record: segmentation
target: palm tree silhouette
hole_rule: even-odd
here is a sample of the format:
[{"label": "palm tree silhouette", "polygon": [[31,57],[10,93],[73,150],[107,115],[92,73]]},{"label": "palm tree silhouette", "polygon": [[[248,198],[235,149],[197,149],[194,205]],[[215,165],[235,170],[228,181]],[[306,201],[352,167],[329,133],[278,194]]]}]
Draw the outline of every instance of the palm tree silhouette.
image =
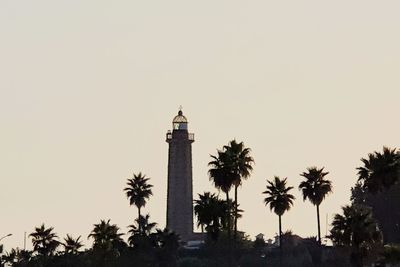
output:
[{"label": "palm tree silhouette", "polygon": [[250,155],[251,149],[245,147],[243,142],[237,143],[236,140],[231,140],[228,145],[224,146],[225,153],[227,154],[229,159],[228,164],[230,165],[231,171],[235,175],[234,186],[234,195],[235,193],[234,200],[234,240],[236,240],[237,233],[238,205],[238,187],[242,184],[242,180],[249,178],[250,174],[253,169],[252,165],[254,164],[254,159]]},{"label": "palm tree silhouette", "polygon": [[64,240],[63,247],[64,245],[64,250],[66,254],[77,254],[79,253],[79,249],[83,247],[83,245],[81,241],[80,240],[81,236],[75,239],[71,236],[68,233],[67,236]]},{"label": "palm tree silhouette", "polygon": [[383,153],[376,152],[368,154],[368,159],[361,158],[361,160],[365,166],[357,168],[359,177],[359,181],[363,182],[363,186],[368,189],[368,191],[372,193],[376,193],[383,190],[389,188],[400,180],[400,152],[390,148],[384,147],[383,149]]},{"label": "palm tree silhouette", "polygon": [[[150,222],[150,215],[148,214],[144,215],[146,216],[142,216],[139,218],[135,219],[135,224],[130,225],[127,227],[131,229],[128,232],[132,234],[138,234],[149,235],[156,226],[158,224],[154,222]],[[139,231],[139,225],[141,225],[142,229],[142,231]]]},{"label": "palm tree silhouette", "polygon": [[94,224],[94,228],[90,234],[89,234],[88,238],[93,238],[94,240],[93,248],[96,249],[100,249],[106,251],[107,251],[118,248],[123,242],[122,238],[120,237],[124,234],[120,233],[119,232],[119,227],[114,224],[112,225],[110,224],[110,220],[106,221],[104,220],[100,220],[102,221],[98,224]]},{"label": "palm tree silhouette", "polygon": [[[214,184],[217,189],[221,190],[225,193],[226,199],[226,203],[230,202],[229,196],[229,192],[233,185],[237,177],[232,171],[231,164],[229,156],[225,152],[218,150],[218,156],[211,155],[213,160],[207,164],[211,167],[208,172],[210,179]],[[231,236],[231,223],[228,219],[227,225],[228,235],[229,240]],[[230,205],[228,205],[228,216],[229,218],[231,213],[230,210]]]},{"label": "palm tree silhouette", "polygon": [[28,236],[32,237],[33,249],[40,255],[47,257],[53,255],[58,246],[59,246],[60,242],[56,240],[59,237],[53,232],[54,228],[52,227],[48,228],[47,229],[43,223],[40,227],[36,227],[34,231]]},{"label": "palm tree silhouette", "polygon": [[205,192],[203,195],[199,194],[199,199],[195,200],[194,212],[197,218],[197,225],[202,227],[202,230],[205,226],[205,229],[213,241],[217,241],[221,228],[226,227],[228,220],[228,206],[226,202],[220,199],[213,193]]},{"label": "palm tree silhouette", "polygon": [[[124,190],[126,193],[127,198],[129,199],[130,205],[135,205],[138,209],[138,219],[140,223],[141,212],[141,208],[145,206],[147,201],[152,194],[152,190],[150,189],[154,186],[150,184],[148,184],[148,182],[150,178],[148,178],[140,172],[139,173],[138,175],[134,174],[134,178],[128,179],[127,186]],[[139,231],[141,231],[141,227],[139,223]]]},{"label": "palm tree silhouette", "polygon": [[330,172],[324,172],[324,168],[319,169],[316,167],[311,167],[307,169],[307,172],[304,172],[300,175],[306,178],[306,180],[300,183],[299,188],[302,192],[304,202],[308,198],[311,203],[316,206],[317,210],[318,239],[319,244],[321,244],[320,218],[319,206],[326,197],[328,193],[332,192],[332,186],[331,181],[323,179]]},{"label": "palm tree silhouette", "polygon": [[364,166],[357,168],[359,178],[357,184],[352,190],[352,194],[357,201],[372,208],[372,212],[379,225],[380,229],[383,233],[384,243],[396,243],[400,242],[400,209],[387,209],[387,203],[398,203],[400,198],[400,150],[392,149],[384,147],[382,152],[376,152],[370,153],[366,159],[361,159]]},{"label": "palm tree silhouette", "polygon": [[[139,247],[144,249],[148,249],[151,247],[151,243],[150,236],[152,233],[157,224],[158,223],[152,222],[150,222],[150,217],[148,213],[146,216],[142,216],[138,219],[135,219],[135,223],[133,224],[128,226],[129,229],[128,233],[131,235],[128,237],[128,244],[133,247],[137,248]],[[141,225],[141,229],[143,230],[139,231],[139,225]]]},{"label": "palm tree silhouette", "polygon": [[197,227],[201,227],[201,231],[204,232],[204,227],[206,227],[211,224],[212,220],[211,211],[213,200],[217,198],[215,194],[211,194],[210,192],[206,192],[202,195],[203,194],[198,194],[199,199],[195,200],[194,201],[194,211],[195,215],[197,218]]},{"label": "palm tree silhouette", "polygon": [[293,206],[293,200],[296,198],[288,192],[294,188],[290,186],[288,187],[286,186],[287,178],[282,180],[277,176],[275,176],[273,181],[267,181],[268,185],[266,186],[267,190],[262,193],[268,195],[264,200],[265,205],[269,205],[272,212],[272,210],[279,216],[279,239],[280,245],[279,243],[280,249],[282,246],[282,233],[281,216]]},{"label": "palm tree silhouette", "polygon": [[381,244],[382,240],[382,235],[378,228],[377,224],[373,218],[370,209],[359,205],[355,205],[347,206],[349,205],[343,207],[343,215],[336,214],[332,223],[332,227],[329,237],[336,246],[346,246],[352,248],[352,255],[351,260],[354,267],[363,266],[363,259],[375,244]]}]

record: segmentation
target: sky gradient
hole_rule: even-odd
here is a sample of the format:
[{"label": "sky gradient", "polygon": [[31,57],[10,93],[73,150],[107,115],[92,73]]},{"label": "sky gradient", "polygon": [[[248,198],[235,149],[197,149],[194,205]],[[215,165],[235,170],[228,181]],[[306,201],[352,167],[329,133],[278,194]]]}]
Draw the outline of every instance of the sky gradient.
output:
[{"label": "sky gradient", "polygon": [[99,219],[110,219],[125,232],[136,216],[136,209],[129,204],[123,191],[127,178],[140,171],[151,177],[154,195],[144,210],[161,228],[165,226],[166,203],[167,153],[166,132],[172,128],[172,120],[181,104],[189,122],[189,131],[195,133],[193,148],[194,194],[215,190],[206,175],[210,155],[234,138],[251,148],[256,163],[253,174],[243,185],[239,193],[240,206],[245,212],[238,226],[252,237],[261,232],[271,238],[278,230],[278,219],[263,203],[261,192],[265,190],[266,180],[276,175],[287,178],[296,198],[293,208],[283,216],[283,228],[305,237],[317,234],[315,208],[308,202],[303,202],[297,187],[302,179],[299,174],[311,166],[325,167],[335,190],[321,205],[321,233],[325,234],[325,215],[330,218],[349,202],[350,188],[356,181],[356,167],[361,166],[360,158],[375,150],[381,150],[383,146],[400,147],[399,109],[400,105],[400,1],[234,1],[123,1],[39,0],[35,1],[3,0],[0,4],[0,220],[0,236],[13,233],[12,237],[3,240],[6,249],[23,246],[23,234],[44,222],[48,226],[53,226],[60,237],[81,235],[85,239]]}]

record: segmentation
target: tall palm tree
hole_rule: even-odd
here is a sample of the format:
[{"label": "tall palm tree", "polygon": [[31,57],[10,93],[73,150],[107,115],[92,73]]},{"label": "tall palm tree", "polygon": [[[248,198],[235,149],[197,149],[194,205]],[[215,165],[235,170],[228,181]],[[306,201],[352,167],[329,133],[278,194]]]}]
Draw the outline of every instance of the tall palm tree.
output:
[{"label": "tall palm tree", "polygon": [[385,147],[383,149],[383,153],[375,152],[369,154],[367,159],[362,158],[361,160],[365,166],[357,168],[359,177],[359,181],[363,182],[363,186],[371,193],[376,193],[384,189],[388,189],[393,185],[400,181],[400,151],[396,151],[396,149],[392,149]]},{"label": "tall palm tree", "polygon": [[39,254],[45,256],[49,256],[53,255],[60,243],[57,239],[59,237],[53,232],[54,228],[52,227],[48,228],[47,229],[43,223],[40,227],[36,227],[34,231],[28,236],[32,237],[32,241],[34,250],[35,251]]},{"label": "tall palm tree", "polygon": [[382,152],[374,152],[367,155],[369,157],[361,159],[363,166],[358,168],[358,174],[359,178],[356,187],[358,190],[351,193],[358,193],[362,192],[364,194],[356,194],[356,199],[362,197],[365,205],[372,207],[372,212],[379,225],[380,229],[383,233],[384,241],[386,243],[393,243],[400,242],[400,227],[399,223],[400,217],[400,210],[387,209],[387,203],[398,203],[400,194],[400,150],[392,149],[384,147]]},{"label": "tall palm tree", "polygon": [[375,221],[372,216],[371,210],[363,206],[352,204],[354,205],[342,207],[344,215],[336,214],[332,223],[332,227],[329,238],[332,240],[334,245],[339,246],[346,246],[352,248],[352,255],[351,260],[354,267],[363,266],[363,258],[372,250],[374,246],[382,243],[382,236]]},{"label": "tall palm tree", "polygon": [[293,206],[293,200],[296,198],[288,192],[294,188],[290,186],[288,187],[286,186],[287,178],[282,180],[277,176],[275,176],[273,181],[267,181],[268,185],[266,186],[267,190],[262,193],[268,195],[264,200],[265,205],[269,205],[272,212],[272,209],[279,218],[279,233],[280,249],[282,246],[282,231],[281,216]]},{"label": "tall palm tree", "polygon": [[250,155],[251,149],[245,147],[243,142],[238,143],[236,140],[231,140],[228,145],[224,146],[224,150],[228,157],[228,162],[229,166],[232,170],[230,171],[235,175],[234,186],[234,208],[235,206],[234,213],[235,211],[234,218],[234,239],[236,240],[237,233],[238,205],[238,188],[242,183],[242,179],[247,179],[250,175],[253,169],[254,159]]},{"label": "tall palm tree", "polygon": [[[207,164],[211,167],[208,172],[210,179],[214,184],[217,189],[221,190],[225,193],[226,199],[226,203],[230,202],[229,196],[229,192],[231,189],[237,177],[232,171],[231,164],[229,160],[229,156],[225,152],[217,150],[218,156],[211,155],[212,160]],[[229,219],[228,221],[228,237],[230,240],[231,234],[231,224]],[[230,210],[230,206],[229,204],[228,213],[228,218],[231,214]]]},{"label": "tall palm tree", "polygon": [[94,240],[93,248],[107,251],[118,248],[123,242],[121,237],[123,234],[119,232],[119,228],[116,224],[111,225],[110,220],[106,221],[102,219],[99,224],[94,224],[94,228],[87,238],[93,238]]},{"label": "tall palm tree", "polygon": [[328,193],[332,192],[332,185],[331,181],[325,179],[325,176],[329,174],[329,172],[324,172],[324,168],[319,169],[316,167],[311,167],[307,169],[307,172],[304,172],[300,175],[306,178],[306,180],[300,183],[299,188],[302,192],[304,202],[307,198],[316,207],[317,211],[318,238],[319,245],[321,243],[320,218],[319,206],[326,197]]},{"label": "tall palm tree", "polygon": [[71,236],[68,233],[67,236],[64,240],[63,247],[64,245],[64,252],[67,254],[77,254],[79,253],[79,249],[83,247],[83,245],[81,241],[80,240],[81,236],[75,239]]},{"label": "tall palm tree", "polygon": [[215,187],[224,192],[226,196],[227,212],[227,223],[228,245],[228,249],[229,253],[228,260],[228,266],[232,266],[232,256],[231,233],[232,229],[231,224],[231,206],[229,196],[229,192],[233,185],[235,180],[237,180],[237,174],[234,173],[231,167],[231,163],[230,158],[228,154],[222,151],[218,150],[218,156],[211,155],[212,159],[214,159],[207,164],[211,167],[208,172],[211,181],[214,183]]},{"label": "tall palm tree", "polygon": [[[134,205],[137,207],[138,211],[138,220],[140,220],[141,214],[141,208],[145,206],[147,201],[152,194],[152,190],[150,189],[154,186],[150,184],[148,184],[149,178],[144,175],[140,171],[138,175],[134,174],[134,178],[128,179],[127,186],[124,190],[126,193],[127,198],[129,199],[130,205]],[[139,231],[141,231],[141,227],[139,223]]]}]

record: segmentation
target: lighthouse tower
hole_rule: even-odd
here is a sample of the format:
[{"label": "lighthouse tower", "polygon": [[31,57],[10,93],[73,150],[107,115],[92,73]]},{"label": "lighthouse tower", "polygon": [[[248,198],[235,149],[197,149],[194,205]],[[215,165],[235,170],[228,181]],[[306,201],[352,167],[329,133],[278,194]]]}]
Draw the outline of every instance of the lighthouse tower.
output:
[{"label": "lighthouse tower", "polygon": [[188,132],[188,123],[187,119],[183,114],[182,110],[180,110],[173,120],[173,130],[166,133],[166,141],[169,145],[168,158],[168,180],[167,203],[167,228],[175,232],[180,235],[181,241],[187,241],[191,239],[193,235],[193,206],[192,183],[192,152],[191,145],[194,141],[194,134]]}]

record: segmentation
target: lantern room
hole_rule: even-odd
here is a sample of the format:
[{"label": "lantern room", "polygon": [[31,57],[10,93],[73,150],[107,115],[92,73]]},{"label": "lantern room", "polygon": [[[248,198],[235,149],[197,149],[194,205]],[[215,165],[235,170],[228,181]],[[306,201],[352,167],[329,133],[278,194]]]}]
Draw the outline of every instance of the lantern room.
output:
[{"label": "lantern room", "polygon": [[173,130],[188,130],[188,123],[187,119],[183,114],[182,110],[179,110],[178,115],[174,117],[173,122]]}]

